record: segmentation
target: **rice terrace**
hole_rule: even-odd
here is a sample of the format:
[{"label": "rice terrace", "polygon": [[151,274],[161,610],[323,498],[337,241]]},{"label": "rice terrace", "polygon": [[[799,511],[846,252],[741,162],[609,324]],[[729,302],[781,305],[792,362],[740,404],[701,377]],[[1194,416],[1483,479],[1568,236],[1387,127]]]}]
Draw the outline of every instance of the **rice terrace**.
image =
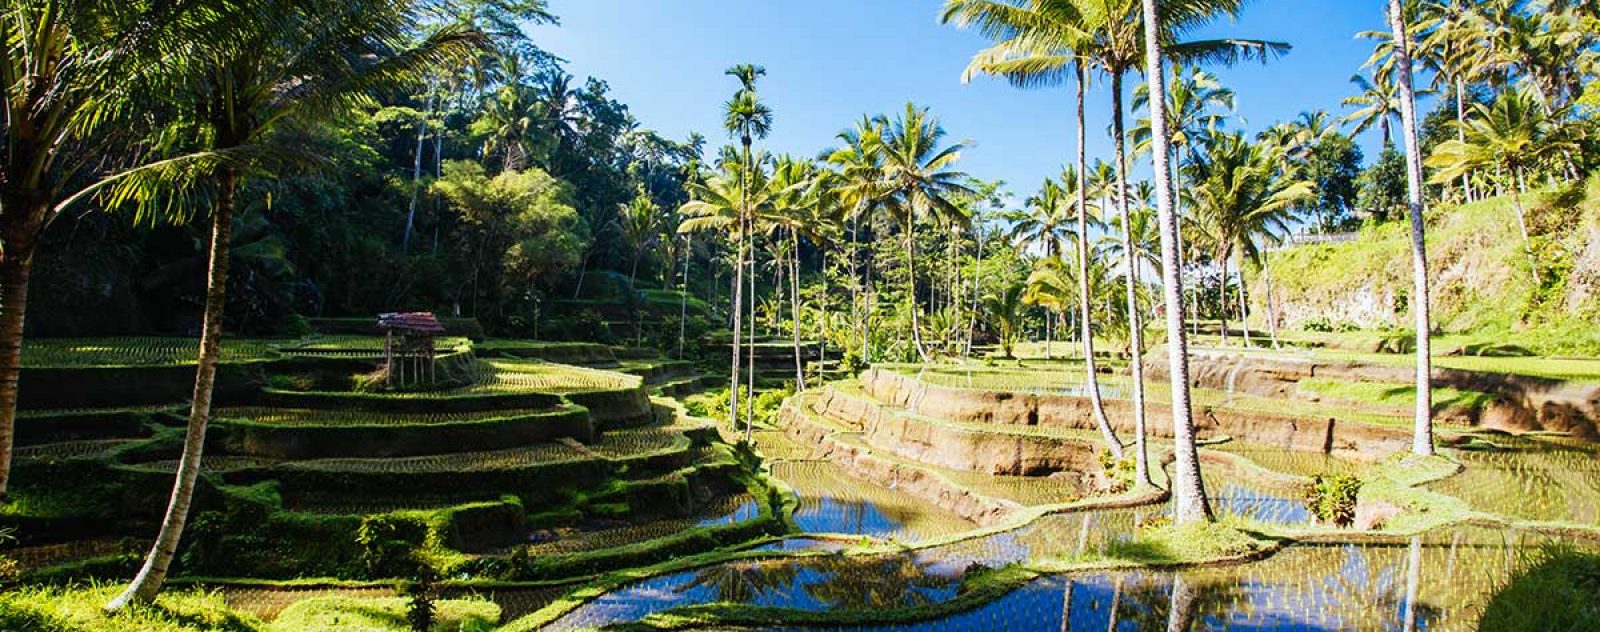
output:
[{"label": "rice terrace", "polygon": [[1600,4],[1578,0],[143,0],[0,0],[5,149],[0,164],[0,630],[38,632],[511,632],[541,630],[1600,631]]}]

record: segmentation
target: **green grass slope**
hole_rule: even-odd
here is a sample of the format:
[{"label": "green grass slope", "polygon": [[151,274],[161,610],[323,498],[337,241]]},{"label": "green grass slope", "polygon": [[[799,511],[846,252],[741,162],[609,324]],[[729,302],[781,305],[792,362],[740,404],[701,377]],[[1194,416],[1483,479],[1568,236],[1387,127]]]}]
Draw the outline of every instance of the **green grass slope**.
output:
[{"label": "green grass slope", "polygon": [[[1435,327],[1467,353],[1499,351],[1543,355],[1600,355],[1600,181],[1600,176],[1568,187],[1535,191],[1523,197],[1531,239],[1527,244],[1541,277],[1538,283],[1509,197],[1499,197],[1460,206],[1438,206],[1428,212],[1428,249]],[[1354,242],[1299,246],[1272,253],[1269,260],[1274,300],[1286,329],[1375,329],[1408,328],[1411,275],[1409,225],[1403,221],[1366,226]],[[1264,319],[1267,288],[1261,274],[1251,279],[1252,319]]]}]

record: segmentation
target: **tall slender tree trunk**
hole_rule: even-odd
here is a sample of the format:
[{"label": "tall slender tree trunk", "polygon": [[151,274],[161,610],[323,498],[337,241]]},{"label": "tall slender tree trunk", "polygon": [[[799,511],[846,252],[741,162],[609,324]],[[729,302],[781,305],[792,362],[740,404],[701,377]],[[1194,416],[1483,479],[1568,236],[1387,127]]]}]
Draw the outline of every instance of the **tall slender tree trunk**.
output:
[{"label": "tall slender tree trunk", "polygon": [[1237,257],[1236,269],[1238,278],[1236,289],[1240,313],[1240,322],[1242,330],[1242,344],[1247,349],[1252,346],[1251,332],[1248,322],[1248,308],[1247,304],[1244,271],[1244,258],[1241,252]]},{"label": "tall slender tree trunk", "polygon": [[982,232],[981,215],[975,214],[974,221],[975,251],[975,264],[972,279],[971,311],[969,315],[969,324],[962,358],[964,362],[972,353],[979,307],[979,295],[981,283],[982,244]]},{"label": "tall slender tree trunk", "polygon": [[1156,201],[1161,235],[1164,293],[1166,297],[1169,371],[1175,459],[1173,480],[1174,518],[1180,524],[1210,520],[1211,514],[1199,465],[1194,433],[1190,393],[1187,338],[1181,301],[1184,284],[1179,273],[1179,228],[1174,206],[1174,194],[1170,158],[1164,59],[1160,37],[1164,30],[1159,20],[1156,8],[1157,0],[1142,0],[1142,11],[1146,26],[1144,33],[1153,146],[1152,151]]},{"label": "tall slender tree trunk", "polygon": [[1542,279],[1539,269],[1539,262],[1531,247],[1531,238],[1527,226],[1522,199],[1522,195],[1526,193],[1526,184],[1524,172],[1521,167],[1514,168],[1514,174],[1517,181],[1511,192],[1512,201],[1523,243],[1524,252],[1529,261],[1531,273],[1536,287],[1542,286]]},{"label": "tall slender tree trunk", "polygon": [[1090,309],[1090,291],[1088,279],[1088,237],[1086,177],[1086,142],[1085,99],[1087,87],[1086,68],[1081,60],[1075,62],[1076,93],[1075,102],[1075,112],[1077,139],[1076,154],[1077,176],[1077,207],[1078,237],[1077,241],[1080,320],[1087,384],[1096,423],[1114,460],[1121,461],[1124,457],[1123,444],[1113,430],[1105,412],[1098,383],[1096,360],[1094,356],[1092,321]]},{"label": "tall slender tree trunk", "polygon": [[4,500],[9,490],[9,477],[12,458],[21,366],[21,357],[34,243],[20,240],[7,240],[5,253],[0,254],[0,500]]},{"label": "tall slender tree trunk", "polygon": [[[1464,81],[1458,73],[1454,78],[1455,92],[1455,100],[1457,124],[1457,141],[1465,145],[1465,136],[1464,132],[1465,122],[1465,88]],[[1461,182],[1463,189],[1463,198],[1465,202],[1473,202],[1473,192],[1471,186],[1471,171],[1462,173]]]},{"label": "tall slender tree trunk", "polygon": [[687,299],[690,291],[689,284],[689,268],[692,257],[692,235],[685,235],[685,242],[682,283],[680,285],[680,327],[677,359],[682,360],[684,356],[684,352],[686,333]]},{"label": "tall slender tree trunk", "polygon": [[807,387],[804,376],[802,359],[800,347],[800,311],[798,278],[799,274],[799,242],[797,230],[790,228],[793,250],[791,260],[792,266],[790,275],[792,336],[795,363],[796,385],[798,391],[805,391]]},{"label": "tall slender tree trunk", "polygon": [[427,119],[431,116],[434,104],[434,96],[430,93],[424,113],[424,119],[418,122],[415,149],[412,186],[402,241],[402,253],[408,253],[410,243],[414,228],[415,217],[419,202],[420,192],[420,179],[422,171],[424,143],[428,127]]},{"label": "tall slender tree trunk", "polygon": [[746,395],[744,405],[747,425],[753,427],[754,418],[755,362],[754,358],[757,334],[756,306],[757,298],[756,289],[757,257],[754,244],[755,219],[753,213],[750,219],[751,235],[747,237],[749,257],[747,264],[749,268],[747,276],[748,281],[748,316],[750,324],[750,333],[746,341],[746,378],[745,383]]},{"label": "tall slender tree trunk", "polygon": [[1412,451],[1420,455],[1434,455],[1431,401],[1431,335],[1430,294],[1426,254],[1422,170],[1409,39],[1400,0],[1389,0],[1388,9],[1401,95],[1401,111],[1405,140],[1408,187],[1408,201],[1412,238],[1413,289],[1410,307],[1415,319],[1416,357],[1414,431]]},{"label": "tall slender tree trunk", "polygon": [[1195,613],[1195,591],[1188,585],[1188,581],[1179,573],[1173,574],[1167,629],[1167,632],[1188,632],[1193,628]]},{"label": "tall slender tree trunk", "polygon": [[1129,325],[1130,365],[1135,423],[1135,485],[1153,484],[1149,471],[1144,380],[1142,366],[1143,340],[1143,325],[1137,298],[1139,256],[1134,245],[1128,196],[1127,165],[1122,97],[1123,70],[1118,69],[1111,73],[1112,108],[1114,145],[1116,166],[1116,192],[1115,199],[1123,229],[1123,247],[1126,263],[1126,295]]},{"label": "tall slender tree trunk", "polygon": [[1262,263],[1262,274],[1266,295],[1264,303],[1267,311],[1266,315],[1268,323],[1272,346],[1274,350],[1280,349],[1278,334],[1278,317],[1276,307],[1274,303],[1274,296],[1270,266],[1270,256],[1263,256]]},{"label": "tall slender tree trunk", "polygon": [[[738,215],[738,233],[734,236],[736,241],[735,272],[733,281],[732,328],[729,410],[729,419],[736,429],[739,422],[739,403],[741,352],[744,277],[745,239],[749,231],[748,207],[749,203],[749,174],[751,158],[751,139],[747,133],[741,137],[743,151],[740,178],[740,207]],[[747,424],[745,428],[745,443],[750,443],[753,438],[753,428]]]},{"label": "tall slender tree trunk", "polygon": [[130,585],[106,606],[107,611],[115,611],[131,603],[150,603],[161,592],[171,563],[176,555],[189,511],[194,489],[200,472],[207,427],[210,417],[221,338],[237,180],[237,174],[229,169],[220,178],[220,196],[213,210],[208,279],[199,354],[191,406],[183,448],[176,472],[176,479],[158,535],[141,568]]},{"label": "tall slender tree trunk", "polygon": [[905,248],[907,257],[909,304],[911,312],[911,326],[914,345],[917,353],[922,362],[929,363],[931,359],[924,346],[921,336],[920,328],[919,309],[916,293],[916,279],[914,230],[915,216],[907,218]]}]

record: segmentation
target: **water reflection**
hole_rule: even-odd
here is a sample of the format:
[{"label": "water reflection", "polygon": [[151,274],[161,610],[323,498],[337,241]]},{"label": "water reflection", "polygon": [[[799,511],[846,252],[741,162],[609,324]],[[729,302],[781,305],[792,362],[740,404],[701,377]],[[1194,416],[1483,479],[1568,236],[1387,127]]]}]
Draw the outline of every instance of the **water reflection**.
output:
[{"label": "water reflection", "polygon": [[655,613],[683,606],[722,602],[806,610],[871,610],[920,606],[953,598],[961,581],[961,573],[928,567],[909,554],[862,558],[835,556],[782,561],[749,561],[718,564],[706,568],[642,580],[605,595],[569,613],[546,628],[552,630],[583,629],[636,620]]}]

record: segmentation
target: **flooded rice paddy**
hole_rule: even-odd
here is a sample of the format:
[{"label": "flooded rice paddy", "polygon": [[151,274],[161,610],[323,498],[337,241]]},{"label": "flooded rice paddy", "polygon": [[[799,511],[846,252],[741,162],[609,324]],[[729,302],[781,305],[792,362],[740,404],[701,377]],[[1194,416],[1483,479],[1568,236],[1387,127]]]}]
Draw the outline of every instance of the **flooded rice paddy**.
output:
[{"label": "flooded rice paddy", "polygon": [[[959,613],[909,624],[818,628],[866,630],[1262,630],[1472,630],[1488,601],[1531,552],[1556,542],[1597,549],[1600,545],[1533,530],[1461,525],[1434,530],[1412,538],[1356,543],[1291,545],[1264,560],[1240,565],[1172,571],[1102,571],[1043,576],[996,599]],[[794,486],[801,500],[794,519],[806,533],[847,534],[911,544],[913,549],[870,555],[845,555],[846,540],[796,537],[760,548],[768,552],[812,552],[808,557],[741,560],[668,574],[624,585],[557,618],[547,630],[575,630],[627,623],[686,606],[727,603],[806,611],[872,612],[938,604],[958,597],[968,571],[1045,560],[1064,562],[1098,560],[1131,541],[1140,525],[1169,511],[1164,505],[1046,515],[1018,528],[967,539],[942,537],[976,529],[976,525],[904,493],[853,478],[833,464],[822,461],[780,461],[772,473]],[[1464,498],[1479,510],[1516,517],[1593,523],[1600,494],[1592,448],[1558,440],[1500,438],[1495,449],[1457,450],[1468,471],[1429,487]],[[1292,527],[1313,522],[1293,481],[1254,477],[1241,467],[1209,463],[1206,470],[1216,512],[1252,523]],[[1223,444],[1222,448],[1284,474],[1362,470],[1363,464],[1252,446]],[[949,541],[917,549],[915,543],[936,538]]]}]

